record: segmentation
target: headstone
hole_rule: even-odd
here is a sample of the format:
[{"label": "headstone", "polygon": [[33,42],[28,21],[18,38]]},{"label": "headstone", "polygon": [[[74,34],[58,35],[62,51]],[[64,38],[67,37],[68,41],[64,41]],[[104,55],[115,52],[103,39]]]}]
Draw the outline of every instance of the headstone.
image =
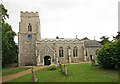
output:
[{"label": "headstone", "polygon": [[63,66],[62,64],[62,69],[61,70],[64,75],[65,75],[69,74],[67,72],[67,68],[65,64]]},{"label": "headstone", "polygon": [[64,74],[67,76],[68,75],[67,70],[66,64],[64,67]]},{"label": "headstone", "polygon": [[62,66],[62,71],[64,74],[64,66]]},{"label": "headstone", "polygon": [[95,60],[93,58],[91,61],[91,65],[94,66],[95,66]]},{"label": "headstone", "polygon": [[60,69],[62,70],[62,66],[61,62],[58,62],[59,64]]},{"label": "headstone", "polygon": [[60,66],[62,72],[64,73],[64,65],[61,64],[61,68]]},{"label": "headstone", "polygon": [[31,68],[32,76],[32,80],[31,78],[32,82],[37,82],[38,79],[37,79],[35,75],[35,71],[33,67]]}]

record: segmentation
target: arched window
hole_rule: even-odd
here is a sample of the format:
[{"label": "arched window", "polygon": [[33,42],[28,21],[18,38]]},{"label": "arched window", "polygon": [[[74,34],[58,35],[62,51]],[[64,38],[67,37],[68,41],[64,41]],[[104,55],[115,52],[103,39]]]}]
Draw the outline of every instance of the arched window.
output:
[{"label": "arched window", "polygon": [[31,32],[32,30],[32,26],[29,22],[28,27],[28,32]]},{"label": "arched window", "polygon": [[78,51],[76,45],[73,50],[73,57],[77,57]]},{"label": "arched window", "polygon": [[63,47],[60,47],[59,52],[59,57],[63,57],[64,55]]}]

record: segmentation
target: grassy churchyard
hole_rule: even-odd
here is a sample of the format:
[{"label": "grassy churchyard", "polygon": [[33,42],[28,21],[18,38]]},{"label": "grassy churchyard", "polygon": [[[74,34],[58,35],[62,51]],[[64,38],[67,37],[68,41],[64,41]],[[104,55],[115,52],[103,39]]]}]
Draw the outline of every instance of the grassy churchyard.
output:
[{"label": "grassy churchyard", "polygon": [[13,74],[26,70],[31,69],[27,67],[5,67],[3,68],[2,69],[2,76],[5,76]]},{"label": "grassy churchyard", "polygon": [[[106,70],[102,69],[97,66],[91,66],[91,64],[87,63],[83,64],[68,64],[67,67],[68,71],[68,75],[66,76],[62,73],[60,68],[58,68],[55,70],[50,70],[50,68],[49,67],[45,68],[42,69],[35,72],[36,77],[38,78],[38,82],[117,82],[118,80],[118,71],[112,70]],[[31,82],[31,80],[32,74],[28,74],[26,75],[25,75],[21,77],[14,79],[8,82]]]}]

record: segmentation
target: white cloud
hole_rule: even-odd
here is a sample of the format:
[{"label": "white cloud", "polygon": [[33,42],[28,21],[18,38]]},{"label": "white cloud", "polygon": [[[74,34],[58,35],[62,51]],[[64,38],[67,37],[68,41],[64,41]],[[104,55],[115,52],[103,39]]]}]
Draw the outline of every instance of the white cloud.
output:
[{"label": "white cloud", "polygon": [[110,36],[116,35],[116,34],[118,27],[117,21],[118,11],[118,0],[26,0],[22,1],[18,0],[14,0],[8,1],[9,0],[4,0],[3,2],[5,6],[8,10],[10,17],[10,18],[11,19],[7,20],[12,26],[14,30],[14,31],[18,32],[19,28],[20,15],[20,11],[38,11],[40,16],[41,24],[41,33],[43,38],[55,38],[58,34],[60,37],[71,38],[75,38],[76,33],[80,39],[81,38],[86,36],[92,39],[93,39],[94,35],[98,40],[101,36],[105,35]]}]

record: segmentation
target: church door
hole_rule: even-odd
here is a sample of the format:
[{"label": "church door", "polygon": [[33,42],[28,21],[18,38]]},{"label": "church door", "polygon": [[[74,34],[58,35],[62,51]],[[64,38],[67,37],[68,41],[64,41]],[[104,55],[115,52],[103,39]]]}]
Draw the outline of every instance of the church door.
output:
[{"label": "church door", "polygon": [[92,60],[92,53],[90,56],[90,60]]},{"label": "church door", "polygon": [[51,64],[51,60],[50,56],[45,56],[44,59],[44,65],[50,65]]}]

